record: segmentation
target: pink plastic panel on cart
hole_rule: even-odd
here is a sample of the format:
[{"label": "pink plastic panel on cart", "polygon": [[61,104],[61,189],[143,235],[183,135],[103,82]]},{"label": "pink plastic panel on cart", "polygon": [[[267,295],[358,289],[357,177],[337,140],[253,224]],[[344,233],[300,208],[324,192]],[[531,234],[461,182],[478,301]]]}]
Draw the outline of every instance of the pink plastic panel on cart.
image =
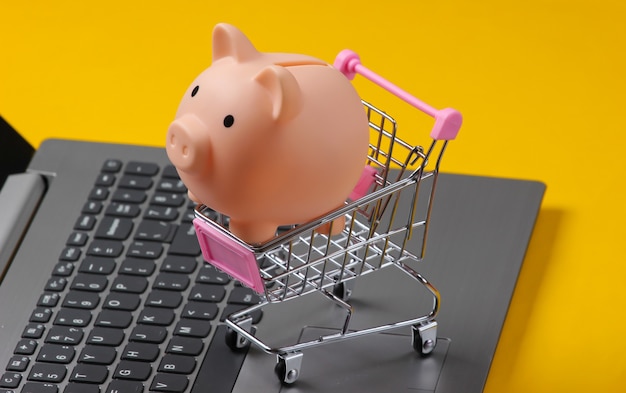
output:
[{"label": "pink plastic panel on cart", "polygon": [[454,109],[448,108],[438,110],[425,103],[362,65],[359,56],[354,52],[350,50],[343,50],[337,56],[333,66],[343,73],[347,78],[352,79],[358,74],[364,77],[395,95],[409,104],[429,115],[436,120],[430,135],[433,139],[440,140],[450,140],[455,139],[462,124],[462,115]]},{"label": "pink plastic panel on cart", "polygon": [[252,251],[230,238],[225,234],[205,222],[199,218],[195,218],[193,222],[204,259],[212,265],[236,279],[259,294],[264,294],[265,287],[261,278],[255,255]]},{"label": "pink plastic panel on cart", "polygon": [[350,200],[354,201],[366,195],[371,186],[375,181],[375,177],[377,173],[376,169],[368,165],[364,169],[356,185],[353,190],[349,196]]}]

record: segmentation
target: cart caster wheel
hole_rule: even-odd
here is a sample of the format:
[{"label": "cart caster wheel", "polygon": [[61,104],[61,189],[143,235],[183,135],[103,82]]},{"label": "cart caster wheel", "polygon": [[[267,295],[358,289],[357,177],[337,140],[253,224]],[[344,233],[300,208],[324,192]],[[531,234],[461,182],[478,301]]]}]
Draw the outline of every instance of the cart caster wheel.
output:
[{"label": "cart caster wheel", "polygon": [[293,354],[283,355],[284,356],[278,355],[276,364],[274,370],[280,382],[285,385],[289,385],[293,383],[299,378],[300,374],[300,370],[303,354],[298,352]]},{"label": "cart caster wheel", "polygon": [[249,347],[250,343],[247,339],[231,329],[228,329],[225,336],[225,340],[227,345],[231,350],[236,351],[243,351]]},{"label": "cart caster wheel", "polygon": [[423,356],[427,356],[431,354],[435,348],[437,341],[437,321],[432,321],[422,325],[414,325],[412,328],[412,345],[415,351],[416,351]]}]

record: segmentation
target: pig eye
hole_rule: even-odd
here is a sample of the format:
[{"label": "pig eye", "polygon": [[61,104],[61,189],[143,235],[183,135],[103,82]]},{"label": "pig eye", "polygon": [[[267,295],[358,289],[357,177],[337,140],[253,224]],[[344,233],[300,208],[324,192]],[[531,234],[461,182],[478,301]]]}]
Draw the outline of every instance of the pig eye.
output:
[{"label": "pig eye", "polygon": [[228,115],[224,118],[223,123],[226,128],[227,128],[231,127],[234,123],[234,118],[232,115]]},{"label": "pig eye", "polygon": [[199,86],[195,86],[192,91],[191,93],[191,97],[194,97],[197,93],[199,89]]}]

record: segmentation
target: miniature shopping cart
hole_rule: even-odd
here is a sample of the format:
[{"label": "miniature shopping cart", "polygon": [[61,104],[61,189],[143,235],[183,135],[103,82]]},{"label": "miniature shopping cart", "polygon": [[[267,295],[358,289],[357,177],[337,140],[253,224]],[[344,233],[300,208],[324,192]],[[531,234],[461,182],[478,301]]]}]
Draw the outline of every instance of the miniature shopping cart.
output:
[{"label": "miniature shopping cart", "polygon": [[[370,141],[366,167],[359,183],[344,205],[323,217],[285,230],[261,245],[250,245],[238,239],[227,230],[227,220],[205,206],[196,207],[194,224],[205,260],[259,293],[261,302],[229,315],[224,322],[230,327],[227,342],[232,349],[244,348],[251,343],[268,353],[277,355],[276,373],[282,383],[291,384],[299,377],[304,348],[406,326],[412,326],[413,348],[422,355],[432,353],[437,340],[437,324],[435,318],[439,311],[440,295],[434,286],[407,263],[423,260],[432,204],[440,163],[448,141],[456,137],[462,121],[461,115],[453,109],[436,110],[364,67],[354,52],[342,51],[333,65],[351,79],[358,73],[435,119],[429,147],[413,146],[396,136],[397,125],[392,117],[367,102],[362,101],[369,119]],[[389,266],[395,266],[425,287],[432,298],[432,309],[426,315],[359,330],[349,328],[353,310],[348,302],[355,278]],[[256,337],[251,314],[271,303],[284,302],[316,291],[344,309],[346,316],[342,327],[338,332],[319,337],[312,341],[274,348]],[[343,229],[339,234],[332,228],[340,217],[346,217]],[[418,252],[409,251],[408,244],[419,243]],[[403,203],[409,214],[395,214]]]}]

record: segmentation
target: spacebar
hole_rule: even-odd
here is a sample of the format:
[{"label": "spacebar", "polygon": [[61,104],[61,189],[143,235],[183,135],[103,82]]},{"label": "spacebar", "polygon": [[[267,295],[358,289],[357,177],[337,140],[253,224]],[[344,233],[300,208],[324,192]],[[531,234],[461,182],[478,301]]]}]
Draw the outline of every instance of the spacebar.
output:
[{"label": "spacebar", "polygon": [[212,341],[208,349],[198,373],[194,384],[191,393],[206,393],[209,386],[211,393],[230,393],[234,386],[247,353],[247,349],[240,351],[234,351],[229,348],[226,343],[225,335],[228,329],[225,325],[218,326]]}]

